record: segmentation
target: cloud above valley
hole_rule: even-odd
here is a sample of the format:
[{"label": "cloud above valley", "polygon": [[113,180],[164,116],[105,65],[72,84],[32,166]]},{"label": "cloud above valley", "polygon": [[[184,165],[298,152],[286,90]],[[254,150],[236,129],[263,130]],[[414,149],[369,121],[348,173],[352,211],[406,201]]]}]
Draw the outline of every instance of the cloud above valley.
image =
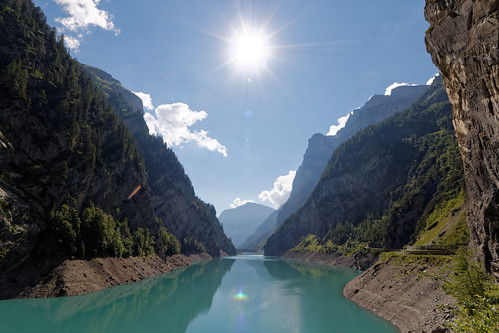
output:
[{"label": "cloud above valley", "polygon": [[431,85],[434,81],[440,74],[438,73],[437,72],[434,76],[429,79],[426,83],[426,85]]},{"label": "cloud above valley", "polygon": [[263,203],[267,201],[275,208],[273,209],[278,209],[281,205],[285,203],[289,197],[292,189],[292,184],[296,174],[296,171],[291,170],[287,175],[280,176],[275,179],[273,188],[270,190],[266,190],[261,192],[258,197]]},{"label": "cloud above valley", "polygon": [[134,92],[143,102],[145,108],[152,111],[149,113],[144,113],[144,119],[149,129],[150,134],[162,136],[164,142],[169,146],[180,146],[186,143],[193,142],[198,146],[207,150],[217,152],[227,158],[227,148],[215,139],[210,137],[208,131],[204,130],[196,130],[190,129],[193,125],[207,118],[208,114],[204,111],[194,111],[190,109],[189,105],[182,103],[164,104],[154,107],[150,95],[142,92]]},{"label": "cloud above valley", "polygon": [[153,107],[151,95],[146,93],[140,92],[135,92],[131,91],[142,100],[143,106],[146,109],[150,111],[154,110],[154,105]]},{"label": "cloud above valley", "polygon": [[393,89],[403,86],[417,86],[417,84],[413,84],[405,83],[394,82],[394,83],[387,87],[385,91],[384,95],[389,96],[390,96]]},{"label": "cloud above valley", "polygon": [[105,30],[112,31],[117,35],[121,32],[115,25],[113,21],[113,17],[106,11],[98,8],[101,0],[54,0],[55,3],[61,6],[63,10],[68,16],[63,18],[61,17],[54,19],[63,26],[59,30],[60,34],[69,32],[77,34],[76,36],[70,35],[65,35],[65,43],[68,48],[78,51],[80,45],[80,41],[83,36],[82,32],[89,33],[91,32],[90,28],[100,28]]},{"label": "cloud above valley", "polygon": [[242,199],[238,197],[239,198],[235,198],[233,202],[230,206],[230,208],[234,209],[235,208],[242,206],[248,203],[256,203],[252,200],[242,200]]},{"label": "cloud above valley", "polygon": [[339,130],[340,130],[345,127],[346,124],[350,116],[353,115],[353,111],[351,112],[345,116],[338,119],[338,125],[334,125],[330,126],[330,128],[326,136],[335,136]]}]

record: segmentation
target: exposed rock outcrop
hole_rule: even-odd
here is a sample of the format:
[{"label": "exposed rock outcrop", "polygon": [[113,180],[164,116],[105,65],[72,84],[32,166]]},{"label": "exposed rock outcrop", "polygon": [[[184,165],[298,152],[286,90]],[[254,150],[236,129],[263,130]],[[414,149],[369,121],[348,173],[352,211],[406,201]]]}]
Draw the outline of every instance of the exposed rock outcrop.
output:
[{"label": "exposed rock outcrop", "polygon": [[499,0],[426,0],[425,15],[430,25],[426,35],[426,44],[433,61],[441,71],[450,101],[453,107],[454,125],[464,165],[470,240],[485,268],[490,270],[490,260],[499,260],[499,42]]},{"label": "exposed rock outcrop", "polygon": [[[264,248],[267,255],[282,255],[303,241],[301,250],[318,251],[308,247],[321,246],[329,242],[327,252],[336,252],[336,247],[353,241],[390,249],[400,248],[416,238],[418,233],[426,226],[426,217],[437,205],[446,201],[448,196],[456,196],[462,189],[462,167],[452,128],[450,107],[441,79],[435,81],[425,94],[410,108],[391,117],[380,124],[366,128],[335,150],[318,184],[302,208],[288,218],[268,240]],[[306,235],[317,236],[317,242],[311,238]]]},{"label": "exposed rock outcrop", "polygon": [[289,199],[280,207],[278,212],[262,225],[260,229],[245,242],[245,248],[261,247],[276,229],[281,224],[304,204],[316,186],[332,154],[341,144],[349,139],[360,130],[371,125],[377,124],[396,113],[407,108],[417,100],[428,88],[424,84],[415,86],[401,86],[392,90],[390,95],[374,95],[361,107],[351,112],[345,127],[341,129],[333,136],[329,136],[318,133],[314,134],[309,140],[307,149],[303,157],[303,161],[296,173]]},{"label": "exposed rock outcrop", "polygon": [[[105,103],[103,98],[82,72],[80,66],[66,51],[63,40],[58,40],[55,31],[47,26],[41,10],[29,1],[1,1],[0,6],[0,50],[0,199],[0,272],[11,269],[30,256],[39,239],[40,231],[45,229],[54,212],[58,212],[62,204],[68,204],[80,211],[94,205],[113,217],[115,221],[126,221],[125,225],[133,232],[140,228],[146,228],[154,236],[159,227],[155,220],[146,174],[141,157],[126,127]],[[79,228],[66,221],[63,228],[53,226],[61,233],[48,235],[54,238],[64,234],[69,243],[74,243]],[[142,188],[130,202],[126,200],[130,193],[142,183]],[[59,241],[47,242],[53,245],[50,250],[55,250]],[[80,254],[84,256],[82,242]],[[47,245],[42,250],[49,250]]]},{"label": "exposed rock outcrop", "polygon": [[419,262],[406,263],[399,261],[395,257],[374,265],[346,285],[343,291],[345,296],[361,306],[373,312],[397,326],[403,333],[418,332],[448,332],[444,327],[445,323],[449,323],[454,316],[449,310],[443,311],[438,309],[438,305],[453,304],[456,300],[443,292],[441,286],[441,281],[435,277],[443,274],[442,268],[446,266],[446,259],[426,258],[421,258]]},{"label": "exposed rock outcrop", "polygon": [[106,95],[109,101],[114,107],[118,115],[126,124],[137,143],[140,153],[144,159],[145,168],[148,175],[147,181],[150,187],[151,199],[155,215],[159,218],[168,231],[172,233],[182,244],[182,253],[189,254],[204,251],[208,252],[211,256],[216,257],[224,253],[234,255],[236,251],[232,243],[225,234],[216,216],[216,212],[213,206],[202,201],[196,195],[189,178],[186,174],[183,167],[172,150],[166,146],[161,137],[151,136],[143,117],[144,113],[142,102],[138,96],[122,86],[120,82],[104,71],[90,66],[84,66],[85,71],[89,73],[97,85]]},{"label": "exposed rock outcrop", "polygon": [[303,161],[296,173],[293,183],[292,191],[288,200],[280,209],[277,221],[278,226],[305,203],[317,184],[331,156],[336,148],[349,139],[362,129],[381,122],[394,114],[403,110],[410,106],[426,91],[428,87],[424,85],[417,86],[401,86],[392,90],[390,95],[374,95],[361,107],[353,111],[348,120],[344,128],[340,129],[334,136],[328,136],[318,133],[313,135],[309,140],[307,149],[303,157]]},{"label": "exposed rock outcrop", "polygon": [[[30,288],[32,280],[23,278],[31,275],[29,267],[34,267],[35,277],[41,270],[48,272],[59,266],[63,259],[93,259],[99,257],[123,257],[151,255],[155,253],[162,258],[180,252],[180,244],[164,227],[176,234],[182,244],[182,250],[186,254],[208,252],[214,257],[227,253],[235,254],[235,248],[224,234],[213,207],[197,198],[189,180],[173,152],[166,147],[160,138],[150,136],[143,118],[142,103],[139,98],[124,88],[115,80],[104,90],[108,101],[78,62],[70,56],[64,45],[64,38],[56,36],[56,31],[48,26],[42,11],[29,0],[6,0],[0,2],[0,140],[0,281],[3,288]],[[108,74],[99,71],[102,81],[113,80]]]}]

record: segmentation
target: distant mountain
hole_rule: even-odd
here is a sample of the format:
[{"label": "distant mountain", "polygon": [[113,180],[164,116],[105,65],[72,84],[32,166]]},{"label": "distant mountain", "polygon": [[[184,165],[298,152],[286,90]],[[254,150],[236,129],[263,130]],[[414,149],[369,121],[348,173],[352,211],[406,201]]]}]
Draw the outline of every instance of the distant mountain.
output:
[{"label": "distant mountain", "polygon": [[308,247],[326,246],[325,251],[337,251],[340,246],[353,246],[365,244],[385,248],[399,248],[417,239],[419,234],[426,226],[428,216],[437,207],[458,196],[463,188],[463,172],[453,128],[451,108],[440,77],[415,104],[406,110],[396,114],[379,124],[367,127],[337,148],[331,157],[319,182],[304,205],[281,224],[277,231],[269,238],[265,246],[265,254],[280,255],[297,246]]},{"label": "distant mountain", "polygon": [[91,75],[93,80],[106,96],[109,103],[113,105],[119,117],[124,121],[137,143],[138,149],[143,157],[149,185],[154,213],[161,221],[162,225],[178,239],[182,246],[182,253],[186,254],[205,251],[214,256],[219,256],[224,253],[235,254],[235,248],[225,234],[216,216],[215,208],[211,205],[204,202],[197,197],[189,179],[173,151],[163,142],[162,138],[150,135],[148,128],[143,118],[144,112],[141,99],[129,90],[122,86],[120,82],[104,71],[100,69],[84,65],[84,70]]},{"label": "distant mountain", "polygon": [[241,246],[241,248],[246,249],[250,249],[258,251],[262,251],[267,239],[271,236],[276,229],[277,219],[278,214],[280,210],[275,210],[256,228],[255,232],[246,239]]},{"label": "distant mountain", "polygon": [[254,233],[256,229],[267,217],[275,212],[275,210],[266,206],[254,203],[249,203],[236,208],[225,210],[220,214],[219,219],[223,226],[226,235],[232,239],[232,241],[237,248],[245,248],[242,244],[250,235]]},{"label": "distant mountain", "polygon": [[266,240],[280,224],[303,205],[317,184],[334,150],[360,130],[368,126],[376,124],[396,113],[408,108],[425,92],[428,86],[424,85],[418,86],[401,86],[392,90],[390,95],[374,95],[366,102],[364,106],[354,111],[350,116],[344,128],[340,129],[335,136],[328,136],[318,133],[309,138],[308,147],[304,155],[302,164],[297,171],[293,183],[292,191],[287,202],[280,207],[276,217],[269,220],[260,228],[259,232],[251,236],[245,244],[249,248],[257,247],[257,244],[264,245]]}]

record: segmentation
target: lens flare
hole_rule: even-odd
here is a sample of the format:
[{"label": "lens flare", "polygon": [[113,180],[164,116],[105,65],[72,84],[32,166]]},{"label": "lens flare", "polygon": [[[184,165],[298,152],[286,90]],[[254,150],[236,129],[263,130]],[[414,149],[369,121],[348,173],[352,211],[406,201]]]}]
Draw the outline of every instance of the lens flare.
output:
[{"label": "lens flare", "polygon": [[248,296],[242,292],[241,288],[238,293],[233,296],[233,299],[239,301],[244,301],[248,300]]},{"label": "lens flare", "polygon": [[127,200],[131,200],[131,199],[142,187],[142,185],[140,185],[128,196]]}]

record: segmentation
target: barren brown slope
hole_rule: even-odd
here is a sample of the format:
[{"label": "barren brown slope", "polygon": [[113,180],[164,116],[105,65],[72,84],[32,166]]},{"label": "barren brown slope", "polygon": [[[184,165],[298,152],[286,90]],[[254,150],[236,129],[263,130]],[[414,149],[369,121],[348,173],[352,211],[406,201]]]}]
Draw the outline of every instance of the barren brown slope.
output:
[{"label": "barren brown slope", "polygon": [[403,332],[439,332],[438,329],[443,329],[443,325],[452,318],[450,313],[438,309],[440,305],[453,304],[454,300],[442,291],[440,281],[434,277],[445,263],[445,259],[441,259],[440,264],[436,264],[428,258],[428,263],[426,264],[420,262],[403,264],[392,258],[373,266],[346,285],[343,291],[345,296],[361,306],[373,312],[397,326]]},{"label": "barren brown slope", "polygon": [[0,280],[0,299],[13,298],[29,298],[71,296],[98,291],[114,286],[133,282],[150,277],[170,272],[176,269],[188,267],[196,261],[212,259],[206,254],[188,256],[176,255],[169,257],[164,260],[157,256],[122,258],[99,258],[91,261],[83,260],[73,260],[53,261],[40,268],[31,262],[25,263],[21,270],[30,274],[18,275],[13,272],[8,276],[3,276],[3,279],[10,279],[9,285]]}]

